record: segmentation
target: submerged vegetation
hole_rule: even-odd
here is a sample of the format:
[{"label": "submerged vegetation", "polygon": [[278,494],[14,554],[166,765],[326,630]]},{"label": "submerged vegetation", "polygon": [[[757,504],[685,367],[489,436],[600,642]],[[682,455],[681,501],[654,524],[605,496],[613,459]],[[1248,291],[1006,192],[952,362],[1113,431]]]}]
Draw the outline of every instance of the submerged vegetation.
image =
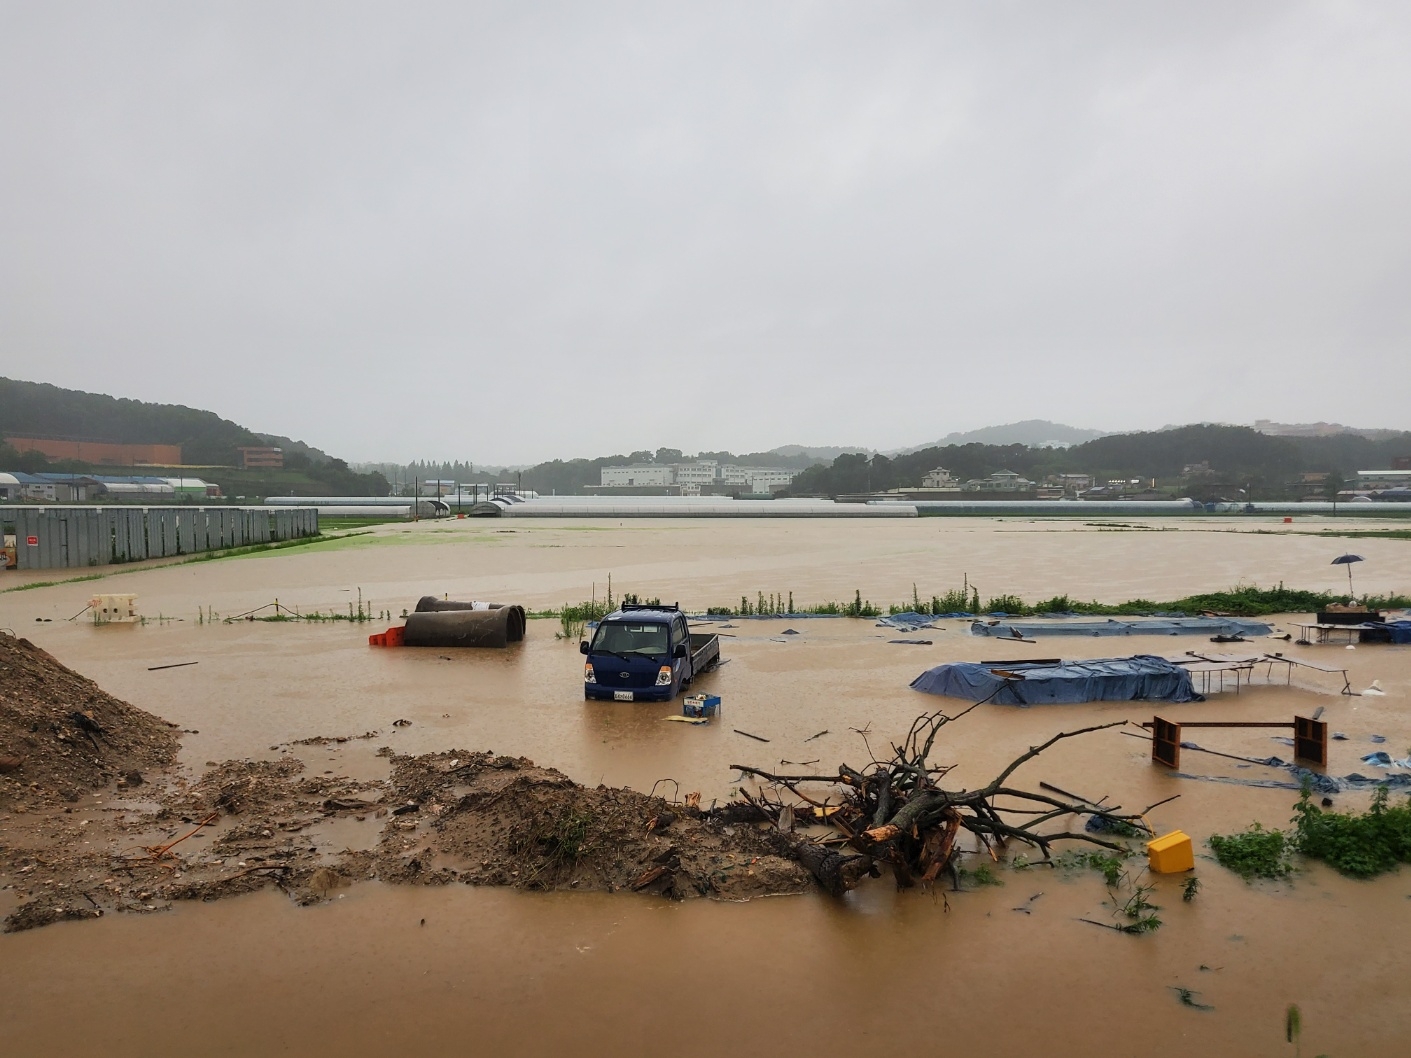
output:
[{"label": "submerged vegetation", "polygon": [[[1017,616],[1052,614],[1113,615],[1222,613],[1237,616],[1257,616],[1270,614],[1313,612],[1346,598],[1333,593],[1291,589],[1281,583],[1275,587],[1263,588],[1252,585],[1238,585],[1224,591],[1196,594],[1168,601],[1133,599],[1115,603],[1079,600],[1066,595],[1058,595],[1032,603],[1012,594],[991,595],[982,605],[980,593],[974,588],[953,590],[942,596],[932,596],[929,602],[920,598],[914,587],[910,610],[935,616],[954,614],[1001,614]],[[1411,597],[1393,594],[1366,597],[1368,605],[1379,608],[1401,608],[1411,606]],[[902,612],[909,607],[893,605],[890,609],[892,613]]]},{"label": "submerged vegetation", "polygon": [[1209,841],[1219,863],[1246,878],[1277,878],[1289,874],[1293,868],[1291,858],[1294,853],[1325,862],[1344,875],[1365,879],[1397,869],[1401,863],[1411,863],[1411,801],[1390,805],[1388,786],[1379,786],[1368,810],[1362,814],[1327,811],[1313,804],[1310,790],[1306,788],[1295,807],[1291,831],[1267,830],[1255,823],[1242,833],[1228,836],[1213,835]]},{"label": "submerged vegetation", "polygon": [[[1031,603],[1012,593],[983,596],[968,580],[962,586],[924,598],[914,584],[911,599],[884,608],[863,597],[859,589],[849,602],[796,603],[793,591],[757,592],[753,599],[743,594],[737,604],[708,606],[704,614],[717,617],[822,616],[869,618],[910,612],[929,617],[1079,615],[1093,616],[1196,615],[1208,613],[1246,617],[1285,613],[1311,613],[1344,599],[1338,594],[1289,588],[1282,583],[1269,588],[1247,585],[1165,601],[1134,599],[1112,603],[1079,600],[1067,595],[1057,595]],[[532,618],[558,619],[563,623],[561,638],[579,638],[587,622],[599,620],[616,607],[611,596],[604,600],[594,600],[527,614]],[[1411,608],[1411,597],[1395,594],[1365,596],[1366,605],[1380,609]],[[622,602],[639,602],[636,595],[623,595]]]}]

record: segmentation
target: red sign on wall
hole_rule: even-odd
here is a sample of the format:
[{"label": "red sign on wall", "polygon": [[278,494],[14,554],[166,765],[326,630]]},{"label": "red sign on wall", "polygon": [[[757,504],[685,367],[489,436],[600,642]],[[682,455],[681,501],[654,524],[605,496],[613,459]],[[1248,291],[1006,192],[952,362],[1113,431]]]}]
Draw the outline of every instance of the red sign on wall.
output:
[{"label": "red sign on wall", "polygon": [[26,541],[27,546],[38,546],[39,540],[37,536],[27,536]]}]

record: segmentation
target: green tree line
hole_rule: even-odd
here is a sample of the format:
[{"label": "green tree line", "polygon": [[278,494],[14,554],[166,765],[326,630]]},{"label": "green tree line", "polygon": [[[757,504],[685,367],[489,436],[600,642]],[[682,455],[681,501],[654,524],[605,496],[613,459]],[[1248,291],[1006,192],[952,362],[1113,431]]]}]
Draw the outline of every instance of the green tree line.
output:
[{"label": "green tree line", "polygon": [[1352,433],[1325,437],[1287,437],[1262,434],[1248,427],[1205,424],[1160,431],[1110,435],[1064,449],[972,444],[934,447],[898,456],[844,454],[829,464],[806,469],[792,482],[791,495],[831,496],[897,488],[919,488],[923,475],[941,466],[963,481],[1007,469],[1039,482],[1049,474],[1074,473],[1092,474],[1097,480],[1143,478],[1174,483],[1186,465],[1207,462],[1212,474],[1187,480],[1180,492],[1200,500],[1245,495],[1273,498],[1284,494],[1290,481],[1301,472],[1328,472],[1340,480],[1362,469],[1386,468],[1394,457],[1411,455],[1411,432],[1376,441]]}]

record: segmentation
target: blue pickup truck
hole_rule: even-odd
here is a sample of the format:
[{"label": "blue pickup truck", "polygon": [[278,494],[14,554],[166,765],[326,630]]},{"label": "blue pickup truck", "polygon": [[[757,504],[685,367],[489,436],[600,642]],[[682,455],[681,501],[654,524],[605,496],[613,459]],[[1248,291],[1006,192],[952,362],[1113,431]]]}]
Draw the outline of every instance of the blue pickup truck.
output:
[{"label": "blue pickup truck", "polygon": [[584,695],[591,700],[644,701],[671,701],[699,675],[716,667],[720,658],[719,636],[715,634],[691,634],[684,614],[674,605],[623,605],[600,622],[591,641],[580,642],[580,652],[586,655],[584,674]]}]

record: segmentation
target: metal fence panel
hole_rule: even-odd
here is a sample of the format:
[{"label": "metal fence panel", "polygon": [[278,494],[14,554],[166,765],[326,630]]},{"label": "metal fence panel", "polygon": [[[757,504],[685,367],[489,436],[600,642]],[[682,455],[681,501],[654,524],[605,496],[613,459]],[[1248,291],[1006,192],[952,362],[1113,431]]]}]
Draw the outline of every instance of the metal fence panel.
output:
[{"label": "metal fence panel", "polygon": [[128,522],[128,537],[129,557],[130,561],[139,561],[147,559],[150,554],[147,533],[147,512],[143,509],[132,509],[127,512]]},{"label": "metal fence panel", "polygon": [[183,509],[176,512],[178,550],[183,554],[192,554],[202,549],[197,538],[196,527],[198,512],[192,509]]},{"label": "metal fence panel", "polygon": [[65,511],[65,519],[71,544],[70,551],[70,565],[84,567],[97,563],[90,561],[92,557],[87,522],[87,512],[79,511]]},{"label": "metal fence panel", "polygon": [[42,568],[40,555],[41,543],[38,512],[33,510],[16,511],[16,527],[17,569],[35,569]]},{"label": "metal fence panel", "polygon": [[110,510],[105,512],[110,525],[112,541],[112,554],[114,562],[124,562],[128,560],[128,525],[127,512],[120,510]]}]

